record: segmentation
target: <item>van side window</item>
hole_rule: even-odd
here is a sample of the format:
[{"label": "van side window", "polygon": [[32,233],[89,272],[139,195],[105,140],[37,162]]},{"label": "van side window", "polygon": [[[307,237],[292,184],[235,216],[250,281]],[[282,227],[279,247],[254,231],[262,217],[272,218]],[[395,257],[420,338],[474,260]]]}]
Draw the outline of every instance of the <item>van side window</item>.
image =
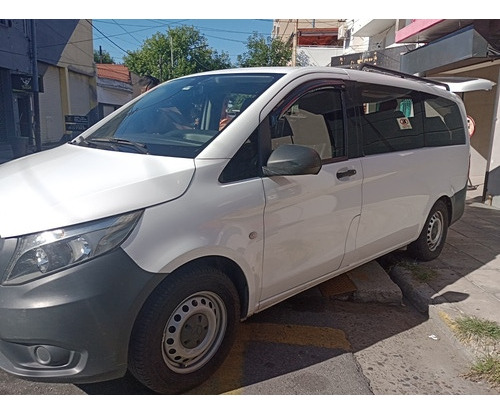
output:
[{"label": "van side window", "polygon": [[466,143],[465,129],[458,106],[453,102],[443,98],[430,95],[426,95],[424,99],[424,110],[425,114],[424,123],[425,145],[433,147],[437,146],[458,145],[462,145]]},{"label": "van side window", "polygon": [[271,123],[271,143],[273,151],[279,146],[285,144],[303,145],[315,149],[323,161],[346,156],[343,110],[342,106],[341,91],[334,88],[325,88],[318,90],[310,91],[288,106],[285,112],[276,119],[272,117],[269,118]]},{"label": "van side window", "polygon": [[358,104],[362,107],[359,124],[362,134],[364,155],[368,155],[420,148],[424,146],[424,140],[422,124],[422,115],[419,95],[414,91],[373,84],[359,84],[358,89]]}]

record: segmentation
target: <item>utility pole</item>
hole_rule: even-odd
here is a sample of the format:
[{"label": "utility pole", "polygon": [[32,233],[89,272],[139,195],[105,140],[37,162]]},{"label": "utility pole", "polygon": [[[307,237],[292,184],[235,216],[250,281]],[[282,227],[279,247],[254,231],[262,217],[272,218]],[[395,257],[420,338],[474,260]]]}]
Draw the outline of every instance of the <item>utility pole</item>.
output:
[{"label": "utility pole", "polygon": [[159,76],[160,82],[163,82],[163,62],[161,53],[160,52],[159,59]]},{"label": "utility pole", "polygon": [[173,78],[173,74],[174,70],[173,71],[174,63],[173,43],[173,40],[171,30],[169,26],[168,30],[168,34],[170,45],[170,68],[168,78]]},{"label": "utility pole", "polygon": [[171,63],[172,73],[173,71],[174,62],[173,53],[173,40],[171,35],[169,32],[170,44],[170,49],[171,59]]},{"label": "utility pole", "polygon": [[31,19],[30,23],[31,35],[31,44],[32,66],[33,97],[34,115],[34,136],[36,151],[41,151],[42,149],[41,145],[40,126],[40,118],[39,95],[38,65],[37,62],[37,49],[36,26],[35,19]]},{"label": "utility pole", "polygon": [[298,38],[297,40],[298,34],[298,19],[295,19],[294,26],[294,32],[292,42],[292,66],[296,66],[297,58],[297,46]]}]

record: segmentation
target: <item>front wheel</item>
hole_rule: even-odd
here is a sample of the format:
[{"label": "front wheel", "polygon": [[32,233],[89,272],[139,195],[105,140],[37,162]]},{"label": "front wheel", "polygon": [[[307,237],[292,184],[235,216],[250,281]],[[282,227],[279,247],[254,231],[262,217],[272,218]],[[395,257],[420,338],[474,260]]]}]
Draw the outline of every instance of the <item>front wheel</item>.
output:
[{"label": "front wheel", "polygon": [[440,254],[444,246],[447,236],[449,219],[448,218],[448,210],[446,205],[442,200],[438,200],[431,210],[425,224],[419,237],[415,242],[411,243],[408,247],[409,254],[416,259],[422,261],[430,261],[436,259]]},{"label": "front wheel", "polygon": [[138,380],[151,389],[159,393],[168,394],[183,392],[200,384],[210,377],[224,361],[233,343],[239,316],[239,299],[233,284],[224,274],[215,268],[195,268],[167,277],[147,301],[134,326],[131,339],[129,354],[129,369]]}]

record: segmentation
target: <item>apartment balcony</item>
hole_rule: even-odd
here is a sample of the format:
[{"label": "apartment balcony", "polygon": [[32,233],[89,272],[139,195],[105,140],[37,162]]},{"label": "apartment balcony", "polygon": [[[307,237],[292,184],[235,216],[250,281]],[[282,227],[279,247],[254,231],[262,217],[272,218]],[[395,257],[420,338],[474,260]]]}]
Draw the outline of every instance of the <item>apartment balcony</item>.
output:
[{"label": "apartment balcony", "polygon": [[351,32],[352,36],[363,37],[367,37],[374,36],[390,28],[395,25],[396,19],[360,19],[358,20],[354,20],[352,25]]}]

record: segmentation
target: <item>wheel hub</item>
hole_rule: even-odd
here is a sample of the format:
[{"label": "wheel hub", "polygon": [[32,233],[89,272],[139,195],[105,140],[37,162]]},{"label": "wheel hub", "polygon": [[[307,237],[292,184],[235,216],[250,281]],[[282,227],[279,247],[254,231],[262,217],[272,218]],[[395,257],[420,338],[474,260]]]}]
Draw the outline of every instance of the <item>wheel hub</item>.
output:
[{"label": "wheel hub", "polygon": [[430,219],[427,231],[427,243],[430,251],[434,251],[439,245],[441,241],[443,235],[444,219],[442,214],[440,211],[436,211],[436,213]]},{"label": "wheel hub", "polygon": [[227,322],[227,315],[225,307],[219,296],[211,292],[200,292],[182,301],[171,315],[164,330],[162,347],[163,359],[170,369],[179,373],[189,373],[198,369],[212,358],[223,340]]},{"label": "wheel hub", "polygon": [[195,347],[200,345],[207,335],[209,326],[209,322],[207,317],[202,314],[195,314],[188,319],[184,325],[181,330],[180,339],[183,346],[189,349],[194,349]]}]

